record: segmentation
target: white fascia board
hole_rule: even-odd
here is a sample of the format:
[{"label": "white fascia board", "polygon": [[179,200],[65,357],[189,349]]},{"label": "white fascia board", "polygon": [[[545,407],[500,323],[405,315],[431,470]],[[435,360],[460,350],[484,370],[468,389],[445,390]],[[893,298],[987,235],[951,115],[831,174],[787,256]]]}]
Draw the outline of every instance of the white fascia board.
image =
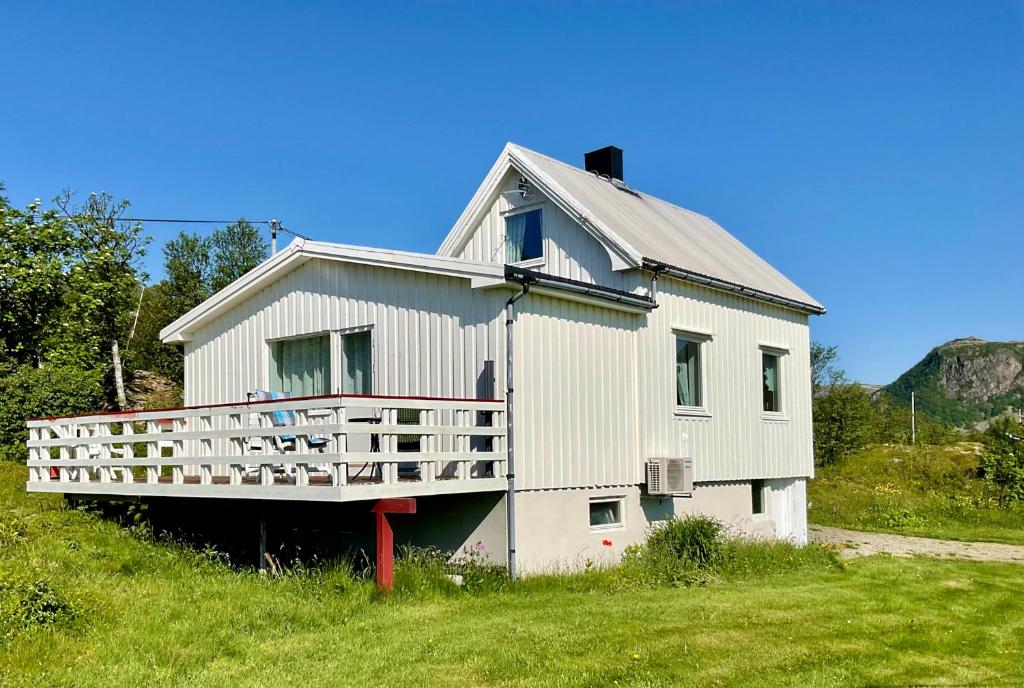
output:
[{"label": "white fascia board", "polygon": [[642,254],[597,220],[567,192],[533,165],[530,161],[519,153],[520,148],[516,144],[507,143],[498,158],[437,251],[438,255],[453,256],[463,248],[470,238],[471,232],[479,223],[499,189],[501,181],[510,169],[514,169],[537,187],[547,197],[596,239],[608,252],[614,270],[624,270],[639,267],[642,263]]},{"label": "white fascia board", "polygon": [[510,143],[507,148],[510,162],[516,168],[567,214],[598,240],[608,253],[615,270],[624,270],[642,266],[643,258],[642,254],[597,219],[569,193],[536,167],[526,158],[518,154],[518,146]]},{"label": "white fascia board", "polygon": [[440,256],[455,256],[465,245],[469,238],[469,234],[472,228],[477,225],[490,204],[491,199],[498,189],[499,184],[510,167],[509,153],[511,144],[506,144],[482,182],[439,247],[436,253]]},{"label": "white fascia board", "polygon": [[504,282],[504,265],[478,262],[443,256],[369,247],[365,247],[312,241],[306,241],[302,252],[308,256],[383,267],[394,269],[408,270],[469,279],[486,287],[491,281]]},{"label": "white fascia board", "polygon": [[470,279],[472,288],[485,287],[504,283],[504,266],[433,255],[297,239],[285,249],[161,330],[160,337],[164,343],[181,343],[190,341],[192,332],[213,317],[248,298],[252,292],[263,288],[269,281],[277,279],[293,269],[312,259],[320,259],[363,264],[393,269],[407,270]]}]

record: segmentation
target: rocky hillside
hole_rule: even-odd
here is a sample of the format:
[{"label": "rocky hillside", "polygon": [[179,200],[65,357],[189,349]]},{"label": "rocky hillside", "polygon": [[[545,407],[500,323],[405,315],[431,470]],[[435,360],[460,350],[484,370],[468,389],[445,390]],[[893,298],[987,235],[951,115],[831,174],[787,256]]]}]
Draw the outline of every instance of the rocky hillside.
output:
[{"label": "rocky hillside", "polygon": [[1024,341],[991,342],[972,337],[950,341],[935,348],[918,363],[885,388],[885,393],[898,404],[909,405],[911,389],[915,392],[917,407],[936,421],[958,426],[968,426],[982,422],[1006,412],[1008,407],[1019,408],[1024,405]]}]

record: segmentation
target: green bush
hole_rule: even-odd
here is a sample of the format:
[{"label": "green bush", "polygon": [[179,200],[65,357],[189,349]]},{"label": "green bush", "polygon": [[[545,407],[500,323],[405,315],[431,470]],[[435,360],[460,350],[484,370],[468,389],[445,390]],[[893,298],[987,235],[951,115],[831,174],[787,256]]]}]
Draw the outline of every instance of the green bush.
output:
[{"label": "green bush", "polygon": [[722,522],[709,516],[695,515],[678,518],[674,517],[652,527],[645,542],[627,549],[620,571],[622,580],[629,583],[653,586],[665,584],[686,586],[705,584],[717,578],[739,577],[838,567],[837,553],[832,549],[816,545],[798,546],[790,542],[773,540],[754,540],[730,536]]},{"label": "green bush", "polygon": [[28,418],[68,415],[96,410],[103,403],[102,371],[59,366],[47,366],[40,368],[22,366],[9,375],[0,378],[0,459],[24,461],[27,457],[25,445],[28,435],[25,423]]},{"label": "green bush", "polygon": [[696,515],[678,518],[674,517],[652,527],[645,542],[641,545],[630,547],[624,553],[622,566],[625,579],[649,585],[663,584],[690,585],[706,582],[715,568],[721,563],[726,545],[725,527],[723,523],[709,516]]},{"label": "green bush", "polygon": [[1015,502],[1024,500],[1024,425],[1008,418],[1003,418],[993,423],[986,432],[983,439],[984,451],[978,464],[982,477],[996,489],[1000,506],[1005,508]]}]

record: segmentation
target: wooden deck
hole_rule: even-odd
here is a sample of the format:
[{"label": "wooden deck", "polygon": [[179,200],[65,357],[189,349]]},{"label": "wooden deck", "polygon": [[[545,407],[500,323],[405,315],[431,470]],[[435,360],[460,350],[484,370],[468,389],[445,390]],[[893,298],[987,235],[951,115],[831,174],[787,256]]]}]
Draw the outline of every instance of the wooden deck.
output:
[{"label": "wooden deck", "polygon": [[331,396],[30,420],[28,491],[118,496],[163,496],[340,501],[501,490],[506,489],[504,403],[493,400],[331,395]]}]

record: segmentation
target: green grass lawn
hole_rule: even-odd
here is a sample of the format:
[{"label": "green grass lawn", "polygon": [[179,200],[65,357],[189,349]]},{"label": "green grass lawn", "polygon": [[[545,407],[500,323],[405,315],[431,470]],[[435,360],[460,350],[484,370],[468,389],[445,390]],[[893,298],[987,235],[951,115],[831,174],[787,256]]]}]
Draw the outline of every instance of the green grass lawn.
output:
[{"label": "green grass lawn", "polygon": [[890,532],[947,539],[1024,544],[1024,506],[1001,510],[997,505],[992,492],[984,481],[975,477],[980,445],[966,442],[949,446],[908,446],[876,445],[867,447],[844,458],[836,465],[818,469],[816,477],[809,484],[809,519],[812,523],[862,530]]},{"label": "green grass lawn", "polygon": [[[1021,650],[1024,646],[1024,566],[878,557],[765,576],[749,574],[696,588],[616,586],[614,572],[523,581],[501,592],[440,592],[429,588],[382,596],[340,567],[270,579],[251,572],[234,570],[213,558],[143,539],[93,515],[64,508],[58,497],[23,494],[23,468],[0,463],[0,592],[0,673],[1,686],[481,686],[653,686],[1024,685]],[[16,623],[27,607],[22,593],[26,580],[38,594],[29,606],[44,624]]]}]

